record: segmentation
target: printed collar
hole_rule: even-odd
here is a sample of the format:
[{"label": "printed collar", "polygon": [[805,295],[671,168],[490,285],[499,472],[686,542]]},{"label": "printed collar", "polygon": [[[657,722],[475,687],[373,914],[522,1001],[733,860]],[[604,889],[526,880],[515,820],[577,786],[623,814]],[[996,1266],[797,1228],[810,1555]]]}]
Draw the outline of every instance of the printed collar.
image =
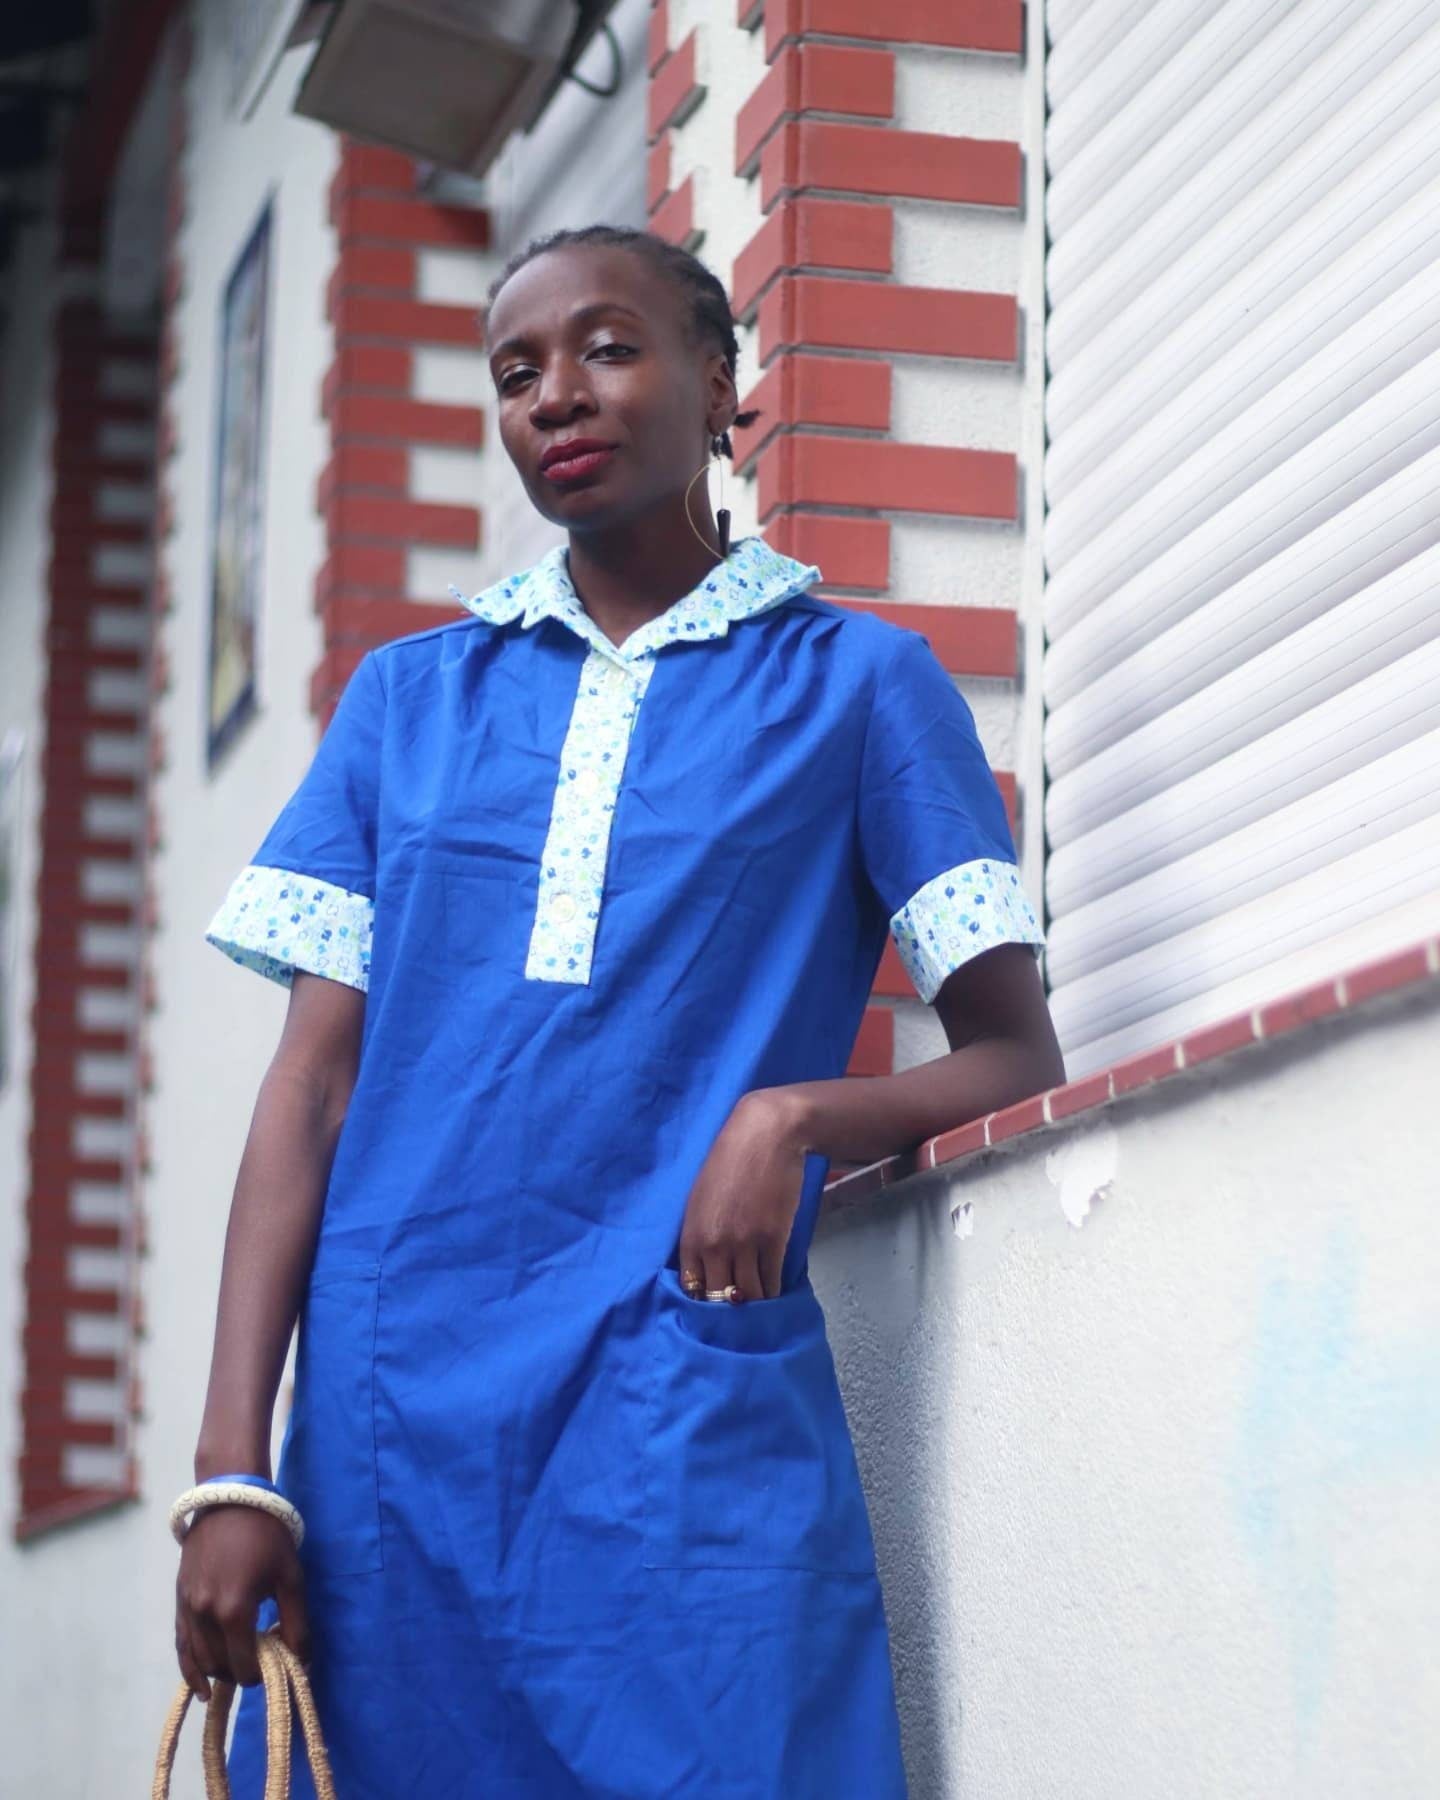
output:
[{"label": "printed collar", "polygon": [[559,620],[608,655],[629,663],[670,643],[724,638],[731,624],[769,610],[808,590],[821,579],[820,570],[776,551],[757,535],[737,539],[724,563],[718,564],[694,590],[675,601],[667,610],[630,635],[623,646],[614,645],[587,614],[569,577],[566,545],[558,545],[527,571],[514,575],[468,599],[455,587],[450,590],[462,606],[487,622],[500,625],[519,619],[525,629],[548,617]]}]

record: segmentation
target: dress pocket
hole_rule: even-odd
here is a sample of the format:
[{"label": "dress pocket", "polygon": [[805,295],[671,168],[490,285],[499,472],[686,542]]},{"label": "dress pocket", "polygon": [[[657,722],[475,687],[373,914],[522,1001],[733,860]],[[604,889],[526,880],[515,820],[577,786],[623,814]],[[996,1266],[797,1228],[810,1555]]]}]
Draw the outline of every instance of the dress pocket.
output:
[{"label": "dress pocket", "polygon": [[872,1574],[875,1556],[869,1521],[820,1305],[808,1280],[776,1298],[733,1305],[693,1299],[681,1289],[676,1271],[665,1268],[656,1282],[645,1460],[645,1567],[790,1567],[825,1573]]},{"label": "dress pocket", "polygon": [[294,1404],[277,1473],[277,1485],[300,1509],[307,1529],[300,1555],[304,1566],[326,1574],[373,1572],[383,1567],[374,1422],[373,1379],[379,1264],[368,1264],[316,1273],[308,1287],[301,1314],[296,1356]]}]

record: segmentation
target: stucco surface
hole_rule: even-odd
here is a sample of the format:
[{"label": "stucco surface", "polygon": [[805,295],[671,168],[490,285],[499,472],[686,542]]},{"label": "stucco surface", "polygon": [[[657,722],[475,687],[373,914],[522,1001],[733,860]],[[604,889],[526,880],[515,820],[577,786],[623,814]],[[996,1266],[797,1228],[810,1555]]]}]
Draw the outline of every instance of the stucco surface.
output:
[{"label": "stucco surface", "polygon": [[947,1179],[942,1172],[824,1223],[813,1259],[875,1519],[915,1800],[1111,1800],[1117,1795],[1236,1800],[1415,1800],[1434,1793],[1440,1748],[1440,1232],[1434,1077],[1435,993],[1256,1052],[1136,1101],[1026,1140]]}]

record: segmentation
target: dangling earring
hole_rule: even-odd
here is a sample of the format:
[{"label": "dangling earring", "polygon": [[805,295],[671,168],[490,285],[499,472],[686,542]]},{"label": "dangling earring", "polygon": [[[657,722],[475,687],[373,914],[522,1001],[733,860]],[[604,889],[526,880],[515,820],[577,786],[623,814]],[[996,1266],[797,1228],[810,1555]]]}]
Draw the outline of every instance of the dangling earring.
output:
[{"label": "dangling earring", "polygon": [[[708,460],[692,477],[685,492],[684,503],[686,517],[692,531],[706,548],[713,551],[714,547],[709,544],[695,526],[690,510],[690,494],[696,482],[708,471],[709,464]],[[719,538],[719,556],[723,560],[729,556],[729,542],[730,512],[722,506],[717,512],[716,519]],[[711,436],[712,458],[718,461],[727,441],[723,434]],[[723,500],[723,461],[721,467],[721,491]]]},{"label": "dangling earring", "polygon": [[730,512],[724,505],[724,455],[728,447],[728,439],[725,433],[712,438],[712,453],[720,469],[720,497],[722,504],[718,507],[716,515],[719,543],[719,551],[722,561],[729,556]]}]

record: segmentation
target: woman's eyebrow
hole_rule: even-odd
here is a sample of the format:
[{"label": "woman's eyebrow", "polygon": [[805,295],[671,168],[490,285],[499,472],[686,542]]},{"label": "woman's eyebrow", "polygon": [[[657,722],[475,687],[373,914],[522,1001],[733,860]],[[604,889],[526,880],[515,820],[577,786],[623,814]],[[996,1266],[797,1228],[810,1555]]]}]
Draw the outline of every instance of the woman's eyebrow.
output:
[{"label": "woman's eyebrow", "polygon": [[[604,315],[624,314],[642,324],[646,322],[643,314],[619,301],[599,301],[588,303],[576,309],[566,323],[571,327],[581,327]],[[523,331],[506,338],[496,345],[491,352],[492,358],[530,347],[533,338]]]}]

